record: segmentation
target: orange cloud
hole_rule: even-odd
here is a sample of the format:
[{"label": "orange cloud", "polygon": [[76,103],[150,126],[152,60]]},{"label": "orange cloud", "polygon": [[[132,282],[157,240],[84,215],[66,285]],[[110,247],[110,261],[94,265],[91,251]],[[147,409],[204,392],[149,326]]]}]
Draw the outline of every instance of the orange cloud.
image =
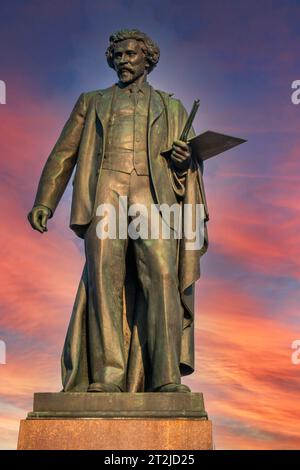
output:
[{"label": "orange cloud", "polygon": [[[265,305],[247,294],[239,292],[237,283],[227,281],[222,288],[222,281],[211,280],[210,283],[203,281],[203,287],[199,288],[197,300],[196,335],[196,373],[185,381],[192,386],[194,391],[200,390],[204,393],[207,409],[214,424],[215,443],[217,448],[238,449],[288,449],[299,448],[300,443],[299,430],[300,412],[297,402],[300,386],[299,366],[291,364],[291,344],[294,339],[300,338],[300,326],[286,324],[283,319],[266,318]],[[290,312],[286,310],[285,315],[288,319]]]},{"label": "orange cloud", "polygon": [[[300,338],[300,331],[296,320],[299,306],[295,297],[290,297],[287,290],[281,299],[276,291],[275,278],[281,276],[296,283],[299,279],[298,207],[294,192],[298,190],[295,173],[298,166],[295,149],[283,160],[290,162],[281,176],[279,161],[273,172],[264,179],[261,174],[241,172],[234,173],[228,164],[225,172],[207,173],[207,193],[211,216],[209,231],[211,247],[203,266],[212,257],[229,264],[227,274],[219,271],[219,267],[210,267],[209,274],[205,273],[197,286],[196,344],[196,373],[185,380],[195,391],[200,390],[204,392],[208,412],[213,421],[216,448],[287,448],[299,448],[299,367],[291,364],[291,342]],[[26,221],[26,214],[30,207],[41,168],[57,136],[57,114],[65,114],[54,104],[45,103],[43,110],[28,99],[21,102],[17,115],[11,114],[5,124],[1,147],[8,156],[2,163],[0,198],[2,222],[0,293],[3,311],[0,326],[7,342],[7,365],[0,366],[0,441],[3,448],[15,447],[19,419],[24,417],[31,407],[32,394],[37,391],[56,391],[60,389],[60,369],[59,358],[84,260],[80,250],[81,244],[68,228],[69,203],[67,194],[56,214],[55,219],[50,221],[48,233],[43,235],[33,232]],[[272,299],[262,290],[268,287],[268,282],[272,287]],[[257,284],[263,283],[259,294],[253,281],[254,274]],[[234,268],[239,268],[239,275],[233,280]],[[277,301],[276,316],[272,309]],[[252,277],[249,285],[249,271]]]}]

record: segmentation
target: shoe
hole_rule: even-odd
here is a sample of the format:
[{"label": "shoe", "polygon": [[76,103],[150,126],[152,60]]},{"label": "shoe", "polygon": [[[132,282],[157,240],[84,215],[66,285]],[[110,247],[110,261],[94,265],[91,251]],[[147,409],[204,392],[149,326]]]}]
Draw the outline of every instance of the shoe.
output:
[{"label": "shoe", "polygon": [[117,385],[113,384],[95,383],[91,383],[93,384],[90,384],[87,390],[87,392],[91,392],[110,393],[120,393],[123,391]]},{"label": "shoe", "polygon": [[159,393],[163,392],[170,393],[190,393],[191,391],[189,387],[183,384],[180,384],[170,383],[165,385],[164,385],[155,390],[155,392],[159,392]]}]

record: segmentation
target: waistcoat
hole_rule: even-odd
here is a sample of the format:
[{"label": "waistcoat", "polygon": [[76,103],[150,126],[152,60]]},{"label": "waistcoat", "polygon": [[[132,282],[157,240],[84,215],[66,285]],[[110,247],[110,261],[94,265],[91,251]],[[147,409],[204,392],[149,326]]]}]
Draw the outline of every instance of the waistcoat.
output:
[{"label": "waistcoat", "polygon": [[147,142],[148,116],[150,96],[150,87],[146,81],[139,87],[135,84],[122,89],[117,85],[115,86],[108,126],[106,145],[102,168],[130,173],[135,169],[138,175],[149,175],[147,148]]}]

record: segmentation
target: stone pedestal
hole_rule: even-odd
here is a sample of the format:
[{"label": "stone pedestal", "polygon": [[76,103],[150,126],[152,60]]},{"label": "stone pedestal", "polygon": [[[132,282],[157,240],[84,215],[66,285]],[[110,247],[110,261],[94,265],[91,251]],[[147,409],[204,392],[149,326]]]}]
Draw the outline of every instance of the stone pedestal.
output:
[{"label": "stone pedestal", "polygon": [[19,434],[18,449],[22,450],[37,449],[55,449],[74,450],[78,449],[103,450],[207,450],[213,448],[211,423],[207,418],[201,393],[54,393],[36,393],[34,397],[33,411],[29,413],[27,419],[21,421]]}]

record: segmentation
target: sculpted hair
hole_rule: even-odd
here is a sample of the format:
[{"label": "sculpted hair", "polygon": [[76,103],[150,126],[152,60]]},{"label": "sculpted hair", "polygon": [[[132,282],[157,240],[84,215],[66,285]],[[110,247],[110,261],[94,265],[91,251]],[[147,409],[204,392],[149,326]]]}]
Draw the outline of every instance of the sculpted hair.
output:
[{"label": "sculpted hair", "polygon": [[107,59],[108,65],[112,68],[114,68],[113,61],[113,57],[115,45],[119,42],[129,39],[135,39],[141,43],[141,47],[145,55],[149,65],[148,73],[150,73],[158,63],[160,56],[160,50],[157,44],[149,37],[144,33],[136,29],[124,29],[116,32],[111,35],[109,39],[110,43],[107,49],[105,54]]}]

